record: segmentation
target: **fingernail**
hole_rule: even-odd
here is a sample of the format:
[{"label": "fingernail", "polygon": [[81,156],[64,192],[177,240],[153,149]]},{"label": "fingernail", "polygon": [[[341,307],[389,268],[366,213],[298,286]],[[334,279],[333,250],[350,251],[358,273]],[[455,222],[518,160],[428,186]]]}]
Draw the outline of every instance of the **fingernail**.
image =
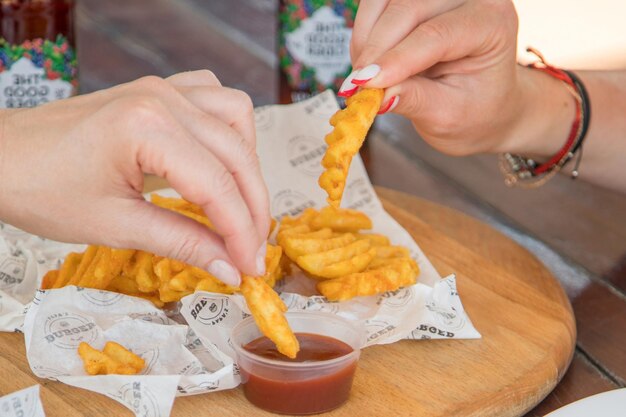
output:
[{"label": "fingernail", "polygon": [[261,276],[265,274],[266,270],[266,259],[265,261],[267,247],[265,243],[263,243],[261,247],[258,251],[256,257],[256,262],[257,272],[258,276]]},{"label": "fingernail", "polygon": [[352,80],[358,72],[359,71],[353,71],[344,81],[341,86],[337,94],[338,96],[343,97],[349,97],[354,94],[357,90],[359,86],[352,84]]},{"label": "fingernail", "polygon": [[378,114],[384,114],[394,109],[397,105],[399,101],[399,96],[395,95],[397,96],[393,96],[379,111]]},{"label": "fingernail", "polygon": [[360,86],[366,83],[378,75],[381,70],[380,66],[376,64],[371,64],[364,68],[359,71],[358,72],[353,80],[351,80],[351,83]]},{"label": "fingernail", "polygon": [[222,260],[213,260],[209,265],[207,269],[208,272],[215,277],[226,284],[231,286],[238,287],[241,282],[241,278],[239,272],[231,265],[227,262]]}]

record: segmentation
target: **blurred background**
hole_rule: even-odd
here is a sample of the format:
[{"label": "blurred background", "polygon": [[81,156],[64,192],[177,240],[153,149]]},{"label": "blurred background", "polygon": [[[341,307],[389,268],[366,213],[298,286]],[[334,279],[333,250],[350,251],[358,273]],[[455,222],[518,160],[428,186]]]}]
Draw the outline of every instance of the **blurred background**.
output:
[{"label": "blurred background", "polygon": [[626,29],[624,25],[624,16],[626,16],[626,2],[619,0],[570,1],[564,0],[513,0],[517,10],[520,22],[518,41],[520,58],[525,58],[525,48],[530,45],[540,50],[553,64],[573,69],[626,69]]},{"label": "blurred background", "polygon": [[[245,88],[258,105],[272,103],[275,99],[277,77],[270,74],[277,63],[275,47],[277,0],[106,0],[79,0],[77,7],[77,22],[79,61],[83,70],[81,74],[81,91],[86,92],[130,80],[147,73],[165,75],[181,70],[211,68],[229,86]],[[571,68],[626,68],[626,32],[623,19],[626,14],[626,2],[619,0],[595,0],[592,7],[590,2],[559,0],[514,0],[520,20],[519,46],[520,58],[525,59],[525,47],[531,45],[540,50],[553,64]],[[245,65],[247,53],[257,58],[257,63]],[[233,72],[230,66],[224,67],[224,57],[239,70]],[[126,68],[119,68],[118,59],[128,60]]]}]

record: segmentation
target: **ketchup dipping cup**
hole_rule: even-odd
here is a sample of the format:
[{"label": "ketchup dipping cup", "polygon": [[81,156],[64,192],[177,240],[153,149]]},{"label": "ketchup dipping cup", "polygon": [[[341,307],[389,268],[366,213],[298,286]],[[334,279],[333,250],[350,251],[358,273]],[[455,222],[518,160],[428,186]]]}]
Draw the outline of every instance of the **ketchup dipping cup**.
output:
[{"label": "ketchup dipping cup", "polygon": [[243,348],[249,343],[263,336],[252,317],[248,317],[234,327],[231,337],[231,341],[236,353],[236,360],[239,365],[244,393],[247,399],[257,407],[276,413],[298,415],[317,414],[337,408],[348,400],[351,387],[365,333],[362,327],[336,315],[327,313],[302,311],[304,312],[287,312],[286,317],[294,333],[299,334],[326,336],[345,343],[352,351],[342,356],[327,360],[297,362],[270,359],[253,353]]}]

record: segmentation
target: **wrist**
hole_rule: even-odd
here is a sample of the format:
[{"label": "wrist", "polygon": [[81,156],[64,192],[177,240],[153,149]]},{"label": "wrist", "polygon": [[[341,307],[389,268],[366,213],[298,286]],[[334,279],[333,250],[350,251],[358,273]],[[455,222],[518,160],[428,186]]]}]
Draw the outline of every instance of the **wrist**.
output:
[{"label": "wrist", "polygon": [[500,153],[504,152],[523,155],[538,160],[547,159],[557,153],[563,146],[566,141],[576,114],[576,102],[571,93],[563,82],[549,75],[535,69],[517,66],[516,94],[517,102],[513,108],[516,113],[512,118],[509,130],[505,133],[505,138],[494,151]]}]

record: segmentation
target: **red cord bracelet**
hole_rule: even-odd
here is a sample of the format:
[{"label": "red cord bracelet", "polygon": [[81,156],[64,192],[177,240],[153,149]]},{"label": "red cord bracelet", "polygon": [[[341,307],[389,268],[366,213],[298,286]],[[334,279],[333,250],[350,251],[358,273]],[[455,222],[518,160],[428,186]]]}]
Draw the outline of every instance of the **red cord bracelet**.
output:
[{"label": "red cord bracelet", "polygon": [[576,178],[578,174],[578,166],[582,152],[582,143],[586,134],[590,118],[590,110],[589,99],[585,87],[575,74],[555,67],[546,63],[545,59],[539,52],[532,48],[526,50],[536,55],[540,60],[527,66],[539,70],[563,82],[576,100],[576,113],[567,140],[561,149],[545,163],[538,164],[530,158],[506,153],[501,156],[500,167],[505,176],[505,183],[510,186],[515,185],[526,187],[536,187],[542,185],[561,169],[565,164],[571,160],[578,150],[579,158],[576,167],[572,173],[572,178]]},{"label": "red cord bracelet", "polygon": [[575,117],[566,142],[560,151],[546,162],[538,166],[532,170],[532,175],[538,175],[546,172],[554,168],[563,158],[573,146],[580,130],[582,115],[582,110],[579,104],[581,100],[576,90],[576,86],[573,80],[568,73],[546,63],[544,57],[537,51],[532,48],[526,49],[539,57],[540,61],[527,65],[530,67],[541,71],[554,77],[567,84],[570,88],[572,93],[577,101]]}]

